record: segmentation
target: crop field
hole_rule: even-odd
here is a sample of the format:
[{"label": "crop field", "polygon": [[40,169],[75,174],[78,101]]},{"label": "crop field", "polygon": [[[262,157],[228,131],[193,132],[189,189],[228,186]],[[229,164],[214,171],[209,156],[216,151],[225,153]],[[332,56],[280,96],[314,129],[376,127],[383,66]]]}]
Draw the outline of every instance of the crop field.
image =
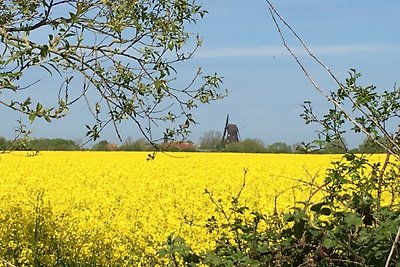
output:
[{"label": "crop field", "polygon": [[214,237],[203,228],[208,218],[215,213],[215,206],[210,197],[228,207],[231,198],[245,185],[239,201],[252,209],[268,212],[276,208],[281,211],[292,206],[294,201],[307,197],[310,192],[296,187],[300,180],[311,181],[321,181],[330,160],[339,159],[340,155],[305,155],[188,153],[158,154],[154,160],[146,161],[147,154],[138,152],[42,152],[37,156],[27,157],[25,153],[0,154],[0,259],[19,266],[43,265],[118,266],[147,266],[162,265],[157,253],[171,233],[182,236],[197,251],[214,245]]}]

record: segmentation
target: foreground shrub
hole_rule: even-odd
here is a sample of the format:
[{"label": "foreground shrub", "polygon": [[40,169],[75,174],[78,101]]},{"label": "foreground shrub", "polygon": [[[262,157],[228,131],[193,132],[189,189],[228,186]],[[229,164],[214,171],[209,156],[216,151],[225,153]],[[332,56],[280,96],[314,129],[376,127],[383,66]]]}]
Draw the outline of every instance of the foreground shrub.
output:
[{"label": "foreground shrub", "polygon": [[[170,257],[176,266],[204,264],[208,266],[386,266],[396,266],[400,259],[400,253],[395,238],[400,224],[399,189],[397,178],[399,174],[399,161],[389,162],[389,156],[383,164],[369,161],[366,157],[347,154],[340,160],[332,163],[323,183],[319,184],[314,181],[304,181],[304,190],[311,189],[308,199],[297,202],[290,210],[276,210],[272,213],[265,213],[255,210],[250,210],[247,206],[240,203],[240,197],[243,187],[230,203],[224,203],[219,199],[215,199],[210,191],[206,193],[216,208],[216,213],[210,216],[206,225],[209,232],[217,232],[219,236],[215,248],[195,254],[181,237],[168,242],[160,254],[166,257]],[[322,198],[316,198],[316,194],[323,194]],[[177,259],[181,259],[181,265]]]}]

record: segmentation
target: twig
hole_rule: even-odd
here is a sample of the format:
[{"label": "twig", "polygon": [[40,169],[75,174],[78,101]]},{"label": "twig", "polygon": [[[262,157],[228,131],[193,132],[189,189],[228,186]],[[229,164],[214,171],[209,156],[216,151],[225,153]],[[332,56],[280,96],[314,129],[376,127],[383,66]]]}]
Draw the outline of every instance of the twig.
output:
[{"label": "twig", "polygon": [[392,257],[397,244],[399,242],[400,234],[400,226],[399,226],[395,239],[393,243],[388,257],[386,261],[385,267],[389,267],[390,266],[390,262]]},{"label": "twig", "polygon": [[378,208],[379,210],[381,206],[382,190],[384,179],[384,175],[390,161],[391,152],[390,154],[387,150],[385,160],[383,165],[379,174],[378,181],[377,197],[378,199]]},{"label": "twig", "polygon": [[243,173],[243,181],[240,189],[237,195],[234,199],[236,201],[238,201],[242,193],[242,192],[246,185],[246,176],[248,172],[248,169],[246,168],[244,168]]},{"label": "twig", "polygon": [[16,267],[16,266],[2,258],[0,258],[0,261],[4,263],[6,267],[7,266]]}]

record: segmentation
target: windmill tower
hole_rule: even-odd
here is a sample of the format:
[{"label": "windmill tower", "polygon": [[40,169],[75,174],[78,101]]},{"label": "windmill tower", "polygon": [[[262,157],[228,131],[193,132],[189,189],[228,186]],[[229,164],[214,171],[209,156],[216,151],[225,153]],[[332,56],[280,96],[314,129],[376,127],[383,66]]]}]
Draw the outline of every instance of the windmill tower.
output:
[{"label": "windmill tower", "polygon": [[227,116],[225,125],[222,138],[222,142],[225,146],[226,145],[230,143],[239,142],[239,130],[236,124],[229,123],[229,113]]}]

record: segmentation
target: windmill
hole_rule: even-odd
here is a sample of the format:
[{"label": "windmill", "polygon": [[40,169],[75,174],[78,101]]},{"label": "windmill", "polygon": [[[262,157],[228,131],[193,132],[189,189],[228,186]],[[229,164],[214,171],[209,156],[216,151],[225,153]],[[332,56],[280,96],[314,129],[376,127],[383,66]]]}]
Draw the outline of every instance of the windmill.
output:
[{"label": "windmill", "polygon": [[236,124],[233,124],[229,123],[229,113],[226,118],[226,121],[223,133],[222,139],[222,143],[225,145],[226,145],[230,143],[239,142],[239,130]]}]

